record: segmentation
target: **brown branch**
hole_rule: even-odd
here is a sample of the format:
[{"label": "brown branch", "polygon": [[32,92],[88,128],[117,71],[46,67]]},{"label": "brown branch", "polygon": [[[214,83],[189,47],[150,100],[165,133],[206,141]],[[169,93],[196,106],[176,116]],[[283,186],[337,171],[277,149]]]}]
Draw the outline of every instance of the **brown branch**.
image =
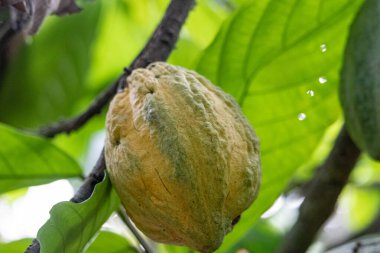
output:
[{"label": "brown branch", "polygon": [[[165,61],[174,47],[179,35],[179,33],[190,11],[195,4],[195,0],[172,0],[167,9],[163,18],[150,39],[147,44],[131,65],[131,68],[145,67],[150,63],[156,61]],[[86,178],[84,182],[75,195],[71,200],[73,202],[78,203],[83,201],[90,197],[97,183],[101,182],[106,166],[104,156],[103,150],[97,162],[88,178]],[[35,238],[31,244],[24,253],[39,253],[40,249],[39,243]],[[120,80],[124,80],[127,74],[129,73],[125,72],[117,79]],[[114,85],[120,83],[118,81],[108,89],[117,89],[117,85]],[[106,98],[111,99],[114,94],[113,94]],[[85,116],[83,124],[88,120]],[[98,105],[93,107],[98,108]]]},{"label": "brown branch", "polygon": [[78,116],[43,128],[38,131],[41,135],[51,138],[60,133],[69,133],[82,127],[85,123],[102,110],[117,92],[118,87],[125,87],[126,83],[125,80],[132,70],[145,67],[151,63],[157,61],[166,61],[174,47],[179,35],[179,32],[188,14],[195,2],[194,0],[178,1],[172,0],[168,7],[162,20],[151,37],[146,45],[132,63],[129,68],[126,68],[127,71],[120,75],[116,81],[106,90],[90,105],[88,109]]},{"label": "brown branch", "polygon": [[346,130],[345,126],[343,126],[335,143],[333,148],[324,164],[317,170],[305,194],[305,199],[300,208],[299,216],[295,224],[285,237],[279,251],[281,253],[302,253],[306,251],[313,241],[319,230],[333,212],[339,195],[346,184],[350,174],[356,163],[360,154],[359,148],[354,144]]},{"label": "brown branch", "polygon": [[100,156],[97,161],[91,172],[85,179],[80,187],[73,197],[70,200],[71,202],[76,203],[80,203],[88,199],[91,195],[95,187],[95,185],[103,180],[106,167],[104,155],[104,148],[101,152]]}]

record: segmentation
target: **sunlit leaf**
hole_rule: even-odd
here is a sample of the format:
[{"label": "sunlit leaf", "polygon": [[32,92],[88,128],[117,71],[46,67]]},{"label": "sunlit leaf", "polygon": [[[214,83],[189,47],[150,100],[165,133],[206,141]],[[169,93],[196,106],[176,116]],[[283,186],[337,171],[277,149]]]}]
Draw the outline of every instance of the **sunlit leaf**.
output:
[{"label": "sunlit leaf", "polygon": [[94,88],[107,84],[113,80],[122,73],[124,67],[129,65],[144,46],[160,19],[168,2],[167,0],[154,1],[144,0],[134,1],[118,0],[102,1],[102,8],[99,20],[99,27],[97,40],[94,42],[91,72],[89,74],[89,85]]},{"label": "sunlit leaf", "polygon": [[[170,1],[166,0],[153,1],[147,0],[131,1],[121,0],[111,0],[104,2],[100,17],[99,24],[98,38],[94,46],[91,72],[89,78],[89,84],[94,87],[98,87],[106,84],[117,77],[122,72],[123,68],[129,65],[146,43],[154,29],[161,19],[165,9]],[[195,66],[200,54],[213,39],[223,21],[227,16],[227,11],[216,4],[214,0],[209,0],[205,1],[198,1],[196,7],[191,11],[187,20],[181,32],[180,38],[169,59],[171,63],[190,68]]]},{"label": "sunlit leaf", "polygon": [[340,205],[343,210],[347,210],[346,218],[348,218],[347,225],[350,226],[353,231],[358,231],[364,228],[370,224],[374,217],[378,214],[379,210],[380,202],[380,197],[378,193],[378,188],[368,187],[353,184],[349,184],[344,190],[340,198]]},{"label": "sunlit leaf", "polygon": [[168,62],[177,65],[191,69],[193,69],[198,61],[204,50],[213,40],[223,22],[228,16],[228,12],[219,4],[213,0],[208,0],[204,1],[198,1],[195,9],[190,12],[189,16],[183,28],[175,49],[170,56]]},{"label": "sunlit leaf", "polygon": [[108,177],[106,176],[103,182],[97,184],[91,197],[87,200],[81,203],[63,202],[57,204],[50,210],[50,218],[40,229],[37,236],[41,246],[41,253],[77,253],[82,251],[90,240],[114,211],[119,207],[120,201],[113,189]]},{"label": "sunlit leaf", "polygon": [[163,253],[191,253],[196,252],[184,246],[177,246],[166,244],[159,244],[158,247],[158,252]]},{"label": "sunlit leaf", "polygon": [[17,253],[24,252],[27,247],[29,246],[32,239],[22,239],[20,240],[14,241],[7,243],[0,243],[0,252],[9,253]]},{"label": "sunlit leaf", "polygon": [[93,242],[85,252],[88,253],[138,253],[138,252],[133,246],[126,238],[114,233],[105,231],[101,231],[96,237],[95,241]]},{"label": "sunlit leaf", "polygon": [[74,13],[79,11],[80,9],[76,4],[74,0],[48,0],[43,1],[21,0],[15,0],[9,1],[1,2],[1,5],[9,5],[9,9],[11,13],[11,22],[13,28],[21,31],[26,34],[32,34],[36,33],[38,29],[43,22],[46,17],[53,14],[61,15],[70,14]]},{"label": "sunlit leaf", "polygon": [[66,178],[81,177],[82,171],[80,167],[72,158],[52,144],[48,140],[27,134],[21,132],[0,123],[0,141],[3,145],[0,145],[0,193],[24,187],[48,183],[58,179]]},{"label": "sunlit leaf", "polygon": [[236,98],[245,114],[256,130],[261,141],[261,153],[263,169],[262,187],[258,199],[250,209],[242,215],[242,219],[227,237],[219,252],[228,251],[241,236],[254,224],[257,219],[273,202],[279,195],[292,177],[297,168],[307,161],[324,134],[327,127],[337,120],[340,113],[336,92],[343,51],[349,25],[362,0],[338,0],[334,1],[320,0],[314,1],[304,0],[264,1],[253,1],[237,10],[234,16],[224,25],[212,45],[207,49],[198,66],[198,71],[203,74]]},{"label": "sunlit leaf", "polygon": [[234,247],[229,252],[239,252],[240,249],[242,253],[246,251],[254,253],[275,253],[277,250],[282,239],[282,234],[268,222],[260,219],[260,222],[256,223],[243,237],[236,241]]}]

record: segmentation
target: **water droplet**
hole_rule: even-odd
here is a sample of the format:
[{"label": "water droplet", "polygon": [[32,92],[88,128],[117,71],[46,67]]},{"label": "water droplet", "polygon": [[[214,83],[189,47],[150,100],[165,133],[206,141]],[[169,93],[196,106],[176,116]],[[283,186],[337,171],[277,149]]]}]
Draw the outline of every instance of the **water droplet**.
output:
[{"label": "water droplet", "polygon": [[313,90],[309,90],[305,93],[312,97],[314,96],[314,91]]},{"label": "water droplet", "polygon": [[327,47],[326,44],[321,44],[320,47],[321,52],[324,53],[327,51]]},{"label": "water droplet", "polygon": [[306,118],[306,114],[305,113],[302,113],[298,114],[298,120],[301,121],[305,120]]},{"label": "water droplet", "polygon": [[324,77],[319,77],[318,81],[319,81],[320,84],[323,84],[327,82],[327,79]]}]

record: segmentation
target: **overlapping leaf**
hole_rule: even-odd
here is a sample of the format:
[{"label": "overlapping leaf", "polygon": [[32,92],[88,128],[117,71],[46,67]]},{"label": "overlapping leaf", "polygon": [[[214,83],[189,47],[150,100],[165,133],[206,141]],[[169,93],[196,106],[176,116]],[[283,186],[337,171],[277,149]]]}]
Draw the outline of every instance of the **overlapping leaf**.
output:
[{"label": "overlapping leaf", "polygon": [[237,12],[224,26],[213,43],[204,54],[198,65],[198,71],[235,97],[257,132],[261,142],[263,177],[261,191],[255,204],[244,214],[242,219],[231,234],[227,236],[220,252],[228,250],[252,225],[280,194],[298,167],[307,161],[321,139],[327,127],[339,117],[339,107],[336,92],[343,51],[349,25],[362,0],[339,0],[335,1],[323,0],[314,1],[302,0],[264,0],[254,1],[240,8]]},{"label": "overlapping leaf", "polygon": [[0,243],[0,252],[13,253],[17,253],[25,251],[25,250],[29,245],[32,240],[33,239],[19,239],[21,240],[14,241],[7,243]]},{"label": "overlapping leaf", "polygon": [[97,236],[95,240],[89,247],[85,252],[88,253],[138,253],[138,252],[129,241],[125,238],[117,234],[110,232],[105,231],[101,231]]},{"label": "overlapping leaf", "polygon": [[91,197],[87,200],[81,203],[63,202],[57,204],[50,210],[50,218],[40,229],[38,233],[37,238],[40,243],[41,247],[40,253],[77,253],[82,251],[90,240],[96,233],[111,214],[115,210],[119,207],[120,201],[113,189],[108,177],[106,177],[101,183],[97,184]]},{"label": "overlapping leaf", "polygon": [[36,127],[72,114],[77,104],[85,94],[85,82],[91,59],[91,46],[96,36],[97,22],[101,3],[86,4],[86,10],[78,14],[62,18],[51,17],[45,21],[44,25],[37,35],[30,39],[32,43],[28,43],[12,58],[7,67],[6,75],[1,77],[0,88],[0,121],[19,127]]},{"label": "overlapping leaf", "polygon": [[82,171],[80,167],[72,158],[45,139],[23,133],[0,123],[0,194],[12,190],[24,187],[47,183],[58,179],[65,178],[81,177]]}]

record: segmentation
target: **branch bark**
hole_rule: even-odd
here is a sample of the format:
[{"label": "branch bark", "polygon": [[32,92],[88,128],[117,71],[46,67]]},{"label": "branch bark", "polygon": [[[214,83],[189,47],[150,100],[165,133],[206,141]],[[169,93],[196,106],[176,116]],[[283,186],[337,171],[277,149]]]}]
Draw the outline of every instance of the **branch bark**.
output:
[{"label": "branch bark", "polygon": [[306,251],[313,241],[319,230],[333,212],[337,200],[343,188],[346,184],[350,174],[354,167],[358,159],[361,152],[351,139],[347,131],[345,126],[343,126],[334,145],[334,146],[327,159],[322,166],[318,168],[305,193],[305,198],[300,208],[299,216],[295,224],[285,237],[279,251],[281,253],[302,253]]},{"label": "branch bark", "polygon": [[[172,0],[167,8],[164,16],[160,23],[146,45],[131,65],[131,69],[146,67],[149,63],[157,61],[165,61],[173,49],[178,38],[181,29],[190,11],[195,4],[195,0]],[[85,180],[75,195],[70,201],[75,203],[79,203],[89,198],[94,189],[95,185],[102,180],[106,166],[104,156],[104,152],[103,150],[97,162],[89,176]],[[99,101],[91,105],[88,110],[95,111],[100,110],[105,105],[104,101],[108,101],[113,97],[116,92],[119,82],[124,81],[129,74],[129,71],[125,71],[107,91],[100,96],[103,99],[96,99]],[[55,135],[61,132],[70,132],[70,127],[65,129],[65,126],[45,132],[45,136],[53,137]],[[39,243],[35,238],[32,243],[24,253],[39,253],[40,249]],[[73,126],[77,127],[76,129],[85,124],[92,114],[93,113],[87,113],[81,120],[79,123],[66,124],[69,126]]]},{"label": "branch bark", "polygon": [[126,84],[126,79],[132,70],[139,68],[143,68],[156,61],[166,61],[174,47],[175,43],[179,36],[179,32],[189,12],[195,3],[195,0],[177,1],[172,0],[169,5],[162,20],[145,46],[139,54],[123,74],[120,75],[115,82],[111,85],[82,113],[74,118],[63,121],[57,123],[43,128],[38,131],[39,134],[51,138],[60,133],[69,133],[80,128],[95,115],[100,113],[101,111],[109,102],[117,92],[118,87],[124,88]]}]

